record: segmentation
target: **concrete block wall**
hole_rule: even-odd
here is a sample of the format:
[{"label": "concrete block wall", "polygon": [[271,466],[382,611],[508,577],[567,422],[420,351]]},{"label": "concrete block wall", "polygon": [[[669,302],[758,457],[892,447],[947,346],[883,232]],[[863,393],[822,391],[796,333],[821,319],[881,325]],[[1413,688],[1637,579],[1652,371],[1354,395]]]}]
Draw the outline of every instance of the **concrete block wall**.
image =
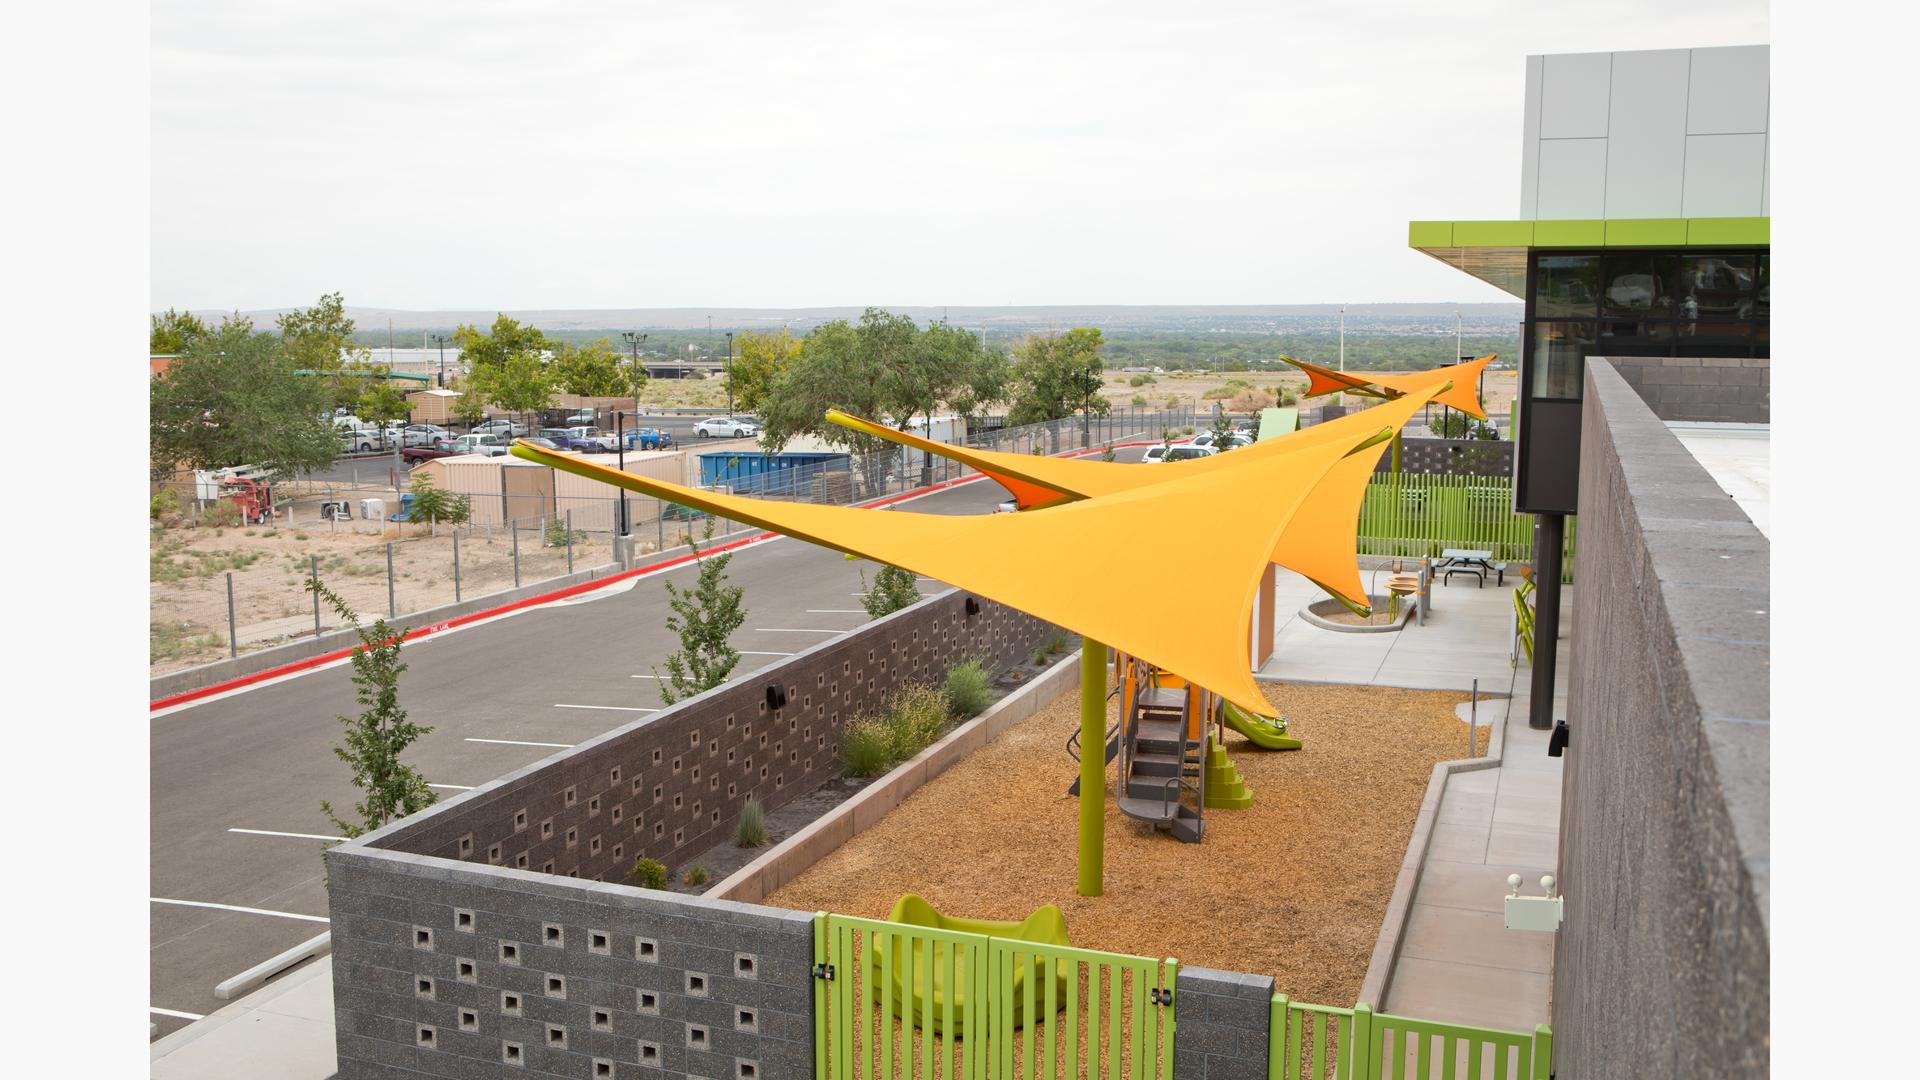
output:
[{"label": "concrete block wall", "polygon": [[[382,834],[382,848],[594,880],[620,880],[639,856],[657,859],[672,869],[729,835],[742,805],[753,796],[770,812],[839,773],[839,738],[847,720],[879,707],[891,692],[911,682],[939,682],[952,665],[977,656],[994,666],[1027,657],[1054,627],[1004,606],[951,590],[795,656],[777,667],[670,707],[454,798]],[[770,685],[786,694],[783,707],[769,705]]]},{"label": "concrete block wall", "polygon": [[[1401,470],[1407,474],[1438,474],[1483,476],[1504,478],[1512,475],[1515,443],[1505,440],[1474,440],[1407,437],[1402,439]],[[1388,452],[1381,455],[1375,473],[1384,474],[1392,471],[1392,454]]]},{"label": "concrete block wall", "polygon": [[1558,1074],[1564,1080],[1624,1076],[1739,1077],[1765,1075],[1768,1067],[1770,919],[1768,543],[1611,364],[1592,361],[1586,370],[1580,486],[1580,602],[1574,607],[1566,753],[1558,873],[1567,915],[1556,944],[1553,1021]]},{"label": "concrete block wall", "polygon": [[806,1080],[812,1075],[812,916],[798,913],[456,862],[348,844],[326,853],[332,921],[336,1044],[340,1080],[404,1077],[564,1077],[600,1080],[694,1075],[723,1080]]},{"label": "concrete block wall", "polygon": [[1182,967],[1177,974],[1175,1000],[1176,1027],[1174,1073],[1181,1080],[1267,1080],[1268,1067],[1270,1002],[1275,988],[1273,978],[1199,967]]},{"label": "concrete block wall", "polygon": [[1764,358],[1626,357],[1607,358],[1624,381],[1659,420],[1719,423],[1768,423],[1770,412],[1770,360]]}]

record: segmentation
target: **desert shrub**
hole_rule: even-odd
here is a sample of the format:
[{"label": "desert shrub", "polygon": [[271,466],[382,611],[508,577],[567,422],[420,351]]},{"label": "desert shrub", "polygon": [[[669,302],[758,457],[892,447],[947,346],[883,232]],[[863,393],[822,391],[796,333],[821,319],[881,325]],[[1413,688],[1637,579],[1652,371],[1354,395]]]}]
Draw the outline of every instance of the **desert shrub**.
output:
[{"label": "desert shrub", "polygon": [[712,875],[710,870],[702,864],[695,864],[684,871],[682,878],[683,883],[690,886],[704,886],[712,880]]},{"label": "desert shrub", "polygon": [[1149,399],[1143,395],[1137,394],[1132,397],[1130,404],[1133,408],[1147,408],[1150,404]]},{"label": "desert shrub", "polygon": [[921,599],[916,577],[912,572],[893,566],[882,566],[871,584],[867,584],[863,571],[861,577],[863,588],[860,600],[868,614],[876,619],[913,605]]},{"label": "desert shrub", "polygon": [[1136,388],[1149,384],[1153,384],[1158,381],[1150,374],[1134,374],[1128,380],[1128,386]]},{"label": "desert shrub", "polygon": [[1064,632],[1056,628],[1050,632],[1044,640],[1042,648],[1048,656],[1055,656],[1065,652],[1068,647],[1068,639]]},{"label": "desert shrub", "polygon": [[[556,516],[548,521],[544,530],[544,545],[548,547],[566,547],[569,542],[569,532],[564,517]],[[586,530],[572,530],[571,538],[576,542],[585,542],[587,538]]]},{"label": "desert shrub", "polygon": [[735,846],[746,848],[758,848],[766,845],[769,840],[769,833],[764,810],[757,798],[749,797],[743,807],[735,829]]},{"label": "desert shrub", "polygon": [[955,666],[948,671],[945,682],[945,692],[948,711],[962,718],[970,718],[978,715],[986,709],[989,699],[989,675],[979,662],[970,660]]},{"label": "desert shrub", "polygon": [[204,527],[218,528],[239,527],[243,524],[241,512],[236,504],[227,500],[220,500],[215,502],[200,515],[200,524]]},{"label": "desert shrub", "polygon": [[170,489],[163,489],[150,499],[150,519],[166,527],[173,527],[179,524],[182,514],[182,503],[178,494]]},{"label": "desert shrub", "polygon": [[861,715],[848,723],[842,737],[841,755],[846,774],[855,777],[872,777],[881,775],[890,767],[892,739],[890,729],[881,718]]},{"label": "desert shrub", "polygon": [[1180,403],[1180,399],[1178,395],[1169,394],[1164,401],[1164,408],[1171,409],[1178,407]]},{"label": "desert shrub", "polygon": [[891,735],[891,753],[895,762],[908,760],[938,740],[946,724],[949,714],[947,698],[943,690],[927,684],[911,684],[894,693],[886,703],[885,719]]},{"label": "desert shrub", "polygon": [[668,882],[667,869],[663,863],[643,856],[637,859],[631,869],[625,875],[629,882],[641,888],[660,889],[665,888]]}]

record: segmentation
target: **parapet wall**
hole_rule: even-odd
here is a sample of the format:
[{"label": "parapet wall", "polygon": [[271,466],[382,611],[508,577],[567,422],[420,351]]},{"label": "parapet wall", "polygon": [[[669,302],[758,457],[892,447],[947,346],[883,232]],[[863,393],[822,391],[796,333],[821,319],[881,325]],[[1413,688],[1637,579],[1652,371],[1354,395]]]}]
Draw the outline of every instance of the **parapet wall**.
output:
[{"label": "parapet wall", "polygon": [[1596,359],[1587,364],[1580,483],[1580,584],[1573,622],[1559,868],[1567,915],[1557,942],[1553,1011],[1558,1075],[1565,1080],[1627,1076],[1741,1077],[1765,1075],[1769,1061],[1769,544],[1665,426],[1665,417],[1638,396],[1621,369]]},{"label": "parapet wall", "polygon": [[1764,358],[1612,357],[1607,359],[1624,382],[1636,393],[1646,407],[1661,421],[1768,424],[1770,411],[1770,359]]}]

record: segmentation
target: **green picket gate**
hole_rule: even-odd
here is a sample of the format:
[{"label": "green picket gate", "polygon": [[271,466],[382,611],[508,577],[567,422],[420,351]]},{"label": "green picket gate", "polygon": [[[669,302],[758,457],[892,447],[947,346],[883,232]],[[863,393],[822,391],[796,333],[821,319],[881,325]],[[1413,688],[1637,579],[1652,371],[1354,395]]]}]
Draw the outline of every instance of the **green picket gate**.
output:
[{"label": "green picket gate", "polygon": [[1345,1009],[1289,1002],[1285,995],[1275,994],[1271,1000],[1269,1080],[1548,1080],[1551,1074],[1552,1032],[1545,1024],[1528,1033],[1436,1022],[1373,1011],[1364,1003]]},{"label": "green picket gate", "polygon": [[815,1068],[817,1080],[1094,1080],[1172,1080],[1174,1027],[1173,992],[1178,963],[846,916],[816,914],[814,980]]}]

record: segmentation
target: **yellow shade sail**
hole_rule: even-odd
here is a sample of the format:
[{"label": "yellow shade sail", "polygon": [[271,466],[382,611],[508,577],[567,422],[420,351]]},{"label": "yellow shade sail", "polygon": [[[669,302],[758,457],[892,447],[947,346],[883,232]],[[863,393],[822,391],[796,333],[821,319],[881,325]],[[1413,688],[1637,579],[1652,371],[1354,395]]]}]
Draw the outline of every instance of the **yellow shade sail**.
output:
[{"label": "yellow shade sail", "polygon": [[[1044,513],[956,516],[766,501],[707,492],[627,473],[518,441],[511,450],[517,457],[936,578],[1096,640],[1182,675],[1257,715],[1273,712],[1249,670],[1246,641],[1259,580],[1278,543],[1310,494],[1351,451],[1380,432],[1365,435],[1327,440],[1290,454],[1265,455],[1231,469],[1192,471],[1176,479],[1062,505]],[[1344,529],[1350,563],[1353,522]]]},{"label": "yellow shade sail", "polygon": [[[1286,435],[1217,455],[1151,466],[987,451],[938,443],[832,409],[826,417],[836,424],[967,464],[1007,487],[1022,510],[1051,506],[1070,500],[1099,497],[1260,463],[1328,444],[1356,445],[1385,431],[1396,431],[1447,384],[1426,387],[1391,402]],[[1356,528],[1365,490],[1387,445],[1383,439],[1378,446],[1344,456],[1308,494],[1294,520],[1277,541],[1270,560],[1304,576],[1322,588],[1364,609],[1370,604],[1357,568]],[[1215,514],[1235,514],[1229,507]]]},{"label": "yellow shade sail", "polygon": [[1433,403],[1460,410],[1478,419],[1487,419],[1478,395],[1477,386],[1480,375],[1497,354],[1488,354],[1469,362],[1402,375],[1389,375],[1366,372],[1337,372],[1319,365],[1286,357],[1280,357],[1309,375],[1309,386],[1304,395],[1309,397],[1343,391],[1377,396],[1396,397],[1417,392],[1428,387],[1451,382],[1452,387],[1436,394]]}]

